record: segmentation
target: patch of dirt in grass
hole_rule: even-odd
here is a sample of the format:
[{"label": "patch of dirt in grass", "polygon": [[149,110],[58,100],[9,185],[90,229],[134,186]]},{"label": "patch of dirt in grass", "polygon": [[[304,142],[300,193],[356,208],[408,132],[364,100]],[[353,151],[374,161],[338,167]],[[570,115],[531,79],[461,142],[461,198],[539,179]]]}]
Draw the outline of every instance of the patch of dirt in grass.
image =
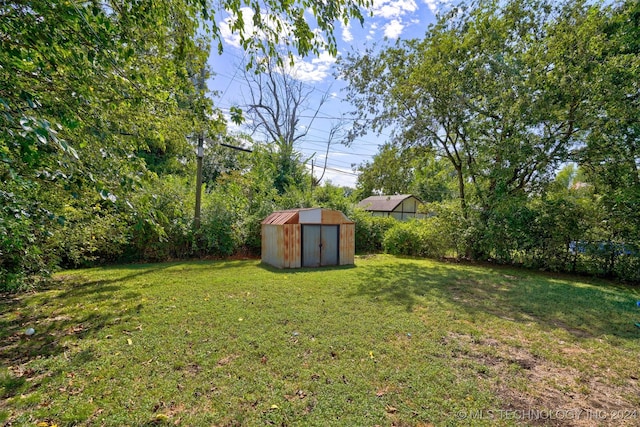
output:
[{"label": "patch of dirt in grass", "polygon": [[[489,380],[500,401],[504,402],[501,408],[497,408],[500,414],[511,419],[519,420],[526,425],[567,426],[634,426],[640,424],[640,411],[630,399],[636,398],[640,392],[637,379],[630,378],[622,384],[611,369],[604,371],[586,373],[569,366],[564,366],[532,354],[525,346],[517,348],[493,339],[479,339],[468,335],[451,333],[443,341],[458,349],[453,356],[467,366],[479,366],[478,375]],[[587,350],[568,345],[561,350],[568,358],[581,357]]]},{"label": "patch of dirt in grass", "polygon": [[220,367],[228,365],[236,359],[240,357],[239,355],[235,354],[231,354],[229,355],[224,357],[218,360],[217,365],[218,366]]},{"label": "patch of dirt in grass", "polygon": [[195,363],[187,365],[186,368],[186,372],[189,374],[194,376],[200,373],[202,369],[203,368],[199,365]]}]

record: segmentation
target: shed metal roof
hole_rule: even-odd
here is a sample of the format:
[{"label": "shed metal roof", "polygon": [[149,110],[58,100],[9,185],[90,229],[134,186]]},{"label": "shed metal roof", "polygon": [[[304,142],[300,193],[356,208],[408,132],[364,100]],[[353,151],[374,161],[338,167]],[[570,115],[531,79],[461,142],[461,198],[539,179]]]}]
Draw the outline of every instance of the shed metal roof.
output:
[{"label": "shed metal roof", "polygon": [[371,196],[364,199],[358,203],[358,207],[370,211],[375,211],[390,212],[392,211],[405,200],[412,197],[419,201],[421,201],[411,194],[404,194],[402,195],[393,195]]},{"label": "shed metal roof", "polygon": [[278,211],[274,212],[262,221],[262,224],[280,225],[292,223],[297,223],[299,216],[299,208],[294,210],[290,210]]},{"label": "shed metal roof", "polygon": [[323,208],[299,208],[297,209],[283,210],[274,212],[264,219],[260,224],[267,225],[274,225],[295,224],[303,222],[306,223],[331,224],[352,224],[354,223],[341,212]]}]

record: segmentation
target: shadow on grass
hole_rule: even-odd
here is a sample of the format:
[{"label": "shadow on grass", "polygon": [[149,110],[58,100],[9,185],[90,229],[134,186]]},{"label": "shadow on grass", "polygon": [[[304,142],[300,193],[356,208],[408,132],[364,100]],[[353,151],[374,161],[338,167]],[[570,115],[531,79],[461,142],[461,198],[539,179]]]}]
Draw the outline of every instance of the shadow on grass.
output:
[{"label": "shadow on grass", "polygon": [[[0,365],[5,367],[21,365],[37,357],[47,357],[59,354],[66,350],[64,342],[70,339],[80,340],[97,333],[108,325],[127,321],[141,311],[140,294],[135,287],[129,287],[132,280],[173,268],[177,268],[186,275],[190,270],[202,267],[210,269],[246,268],[247,261],[229,260],[211,261],[198,261],[176,262],[153,264],[135,264],[101,267],[98,271],[108,273],[99,275],[108,278],[96,280],[90,278],[98,275],[92,272],[85,274],[60,275],[47,286],[34,293],[0,295]],[[28,328],[35,328],[35,334],[29,336],[25,333]]]},{"label": "shadow on grass", "polygon": [[[46,358],[60,354],[67,350],[68,341],[78,341],[96,334],[108,325],[125,322],[141,311],[142,305],[139,301],[140,293],[133,290],[123,292],[123,287],[133,278],[156,272],[165,268],[165,265],[148,266],[144,269],[134,268],[135,272],[107,280],[87,280],[80,276],[62,276],[46,288],[35,293],[4,295],[0,296],[0,365],[7,367],[18,367],[36,358]],[[79,358],[74,358],[72,362],[85,362],[91,353],[81,353]],[[30,336],[25,333],[28,328],[33,328],[36,332]]]},{"label": "shadow on grass", "polygon": [[286,275],[311,272],[326,271],[330,271],[349,270],[357,267],[354,265],[329,266],[313,267],[289,268],[278,268],[269,264],[264,263],[260,262],[257,266],[262,269],[273,273],[280,274],[288,274]]},{"label": "shadow on grass", "polygon": [[175,261],[158,264],[139,264],[127,266],[128,265],[119,265],[113,268],[121,269],[132,269],[158,267],[175,269],[178,268],[184,271],[201,268],[208,269],[241,269],[253,264],[258,265],[260,264],[260,259],[247,257],[239,259],[205,259],[187,260]]},{"label": "shadow on grass", "polygon": [[624,338],[636,338],[640,335],[634,324],[640,317],[640,310],[636,307],[637,289],[621,286],[603,281],[591,282],[582,278],[554,277],[549,275],[511,269],[461,266],[441,263],[426,265],[414,260],[401,258],[399,264],[372,266],[362,271],[362,277],[357,292],[362,295],[400,305],[411,311],[431,298],[444,300],[470,315],[487,315],[522,323],[536,323],[547,329],[560,328],[579,338],[609,335]]}]

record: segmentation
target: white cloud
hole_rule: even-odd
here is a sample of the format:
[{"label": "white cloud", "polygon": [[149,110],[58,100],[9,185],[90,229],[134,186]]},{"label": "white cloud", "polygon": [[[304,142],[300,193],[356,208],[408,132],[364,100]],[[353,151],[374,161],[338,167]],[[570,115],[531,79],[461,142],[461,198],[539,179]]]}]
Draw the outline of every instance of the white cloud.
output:
[{"label": "white cloud", "polygon": [[[242,15],[243,27],[239,30],[233,30],[232,28],[236,21],[236,17],[232,14],[219,23],[220,32],[223,39],[227,44],[237,48],[241,48],[241,37],[240,32],[246,40],[252,38],[263,41],[267,39],[265,31],[258,28],[254,25],[254,17],[255,13],[253,9],[248,7],[242,7],[238,13]],[[292,25],[278,16],[272,14],[262,13],[260,16],[263,28],[267,28],[270,32],[277,33],[283,46],[292,37],[294,33]],[[320,34],[316,32],[316,38]]]},{"label": "white cloud", "polygon": [[310,60],[302,58],[298,56],[294,56],[294,65],[292,66],[285,62],[284,72],[297,80],[305,82],[320,82],[329,76],[332,67],[336,60],[337,59],[325,51],[318,56]]},{"label": "white cloud", "polygon": [[[303,58],[294,54],[294,66],[289,65],[289,58],[283,57],[285,65],[284,72],[290,75],[297,80],[308,82],[319,82],[325,79],[330,73],[332,67],[336,59],[324,50],[319,56],[311,58]],[[293,35],[290,25],[275,16],[266,14],[262,14],[262,21],[266,23],[269,27],[275,30],[278,26],[283,29],[279,32],[282,43],[279,50],[283,53],[287,51],[286,43],[287,39]],[[221,35],[225,43],[236,48],[242,49],[241,42],[241,38],[237,32],[232,31],[234,20],[234,16],[230,16],[219,23]],[[241,10],[244,26],[242,30],[245,38],[249,38],[253,37],[264,40],[266,36],[263,31],[256,28],[253,23],[254,13],[253,9],[244,6]],[[313,32],[319,46],[325,42],[321,31],[317,29]],[[349,37],[354,38],[351,35],[349,26],[343,26],[343,38]]]},{"label": "white cloud", "polygon": [[[241,48],[240,37],[237,33],[232,32],[231,27],[234,21],[233,17],[229,17],[219,23],[220,32],[223,39],[226,43],[236,48]],[[255,30],[253,23],[253,19],[254,13],[253,9],[246,7],[240,9],[244,22],[244,29],[247,34],[252,34]]]},{"label": "white cloud", "polygon": [[432,13],[433,15],[437,15],[441,10],[441,9],[445,8],[450,5],[451,0],[423,0],[424,2],[428,7]]},{"label": "white cloud", "polygon": [[384,33],[385,37],[387,37],[391,39],[395,39],[399,37],[402,32],[404,28],[404,24],[398,19],[394,19],[388,23],[384,26]]},{"label": "white cloud", "polygon": [[351,25],[349,22],[346,26],[344,23],[341,23],[342,33],[342,40],[347,43],[353,41],[353,35],[351,32]]},{"label": "white cloud", "polygon": [[[418,10],[418,6],[414,0],[374,0],[371,10],[374,17],[380,20],[386,21],[382,26],[385,37],[395,39],[399,37],[406,26],[403,22],[403,17],[412,15]],[[368,41],[380,37],[377,33],[378,25],[372,24],[366,37]]]},{"label": "white cloud", "polygon": [[417,10],[417,6],[414,0],[374,0],[374,3],[371,9],[373,16],[388,19],[396,19],[408,13],[412,13]]},{"label": "white cloud", "polygon": [[378,28],[378,27],[377,23],[373,23],[372,25],[371,23],[370,29],[367,36],[366,37],[367,40],[372,40],[374,37]]}]

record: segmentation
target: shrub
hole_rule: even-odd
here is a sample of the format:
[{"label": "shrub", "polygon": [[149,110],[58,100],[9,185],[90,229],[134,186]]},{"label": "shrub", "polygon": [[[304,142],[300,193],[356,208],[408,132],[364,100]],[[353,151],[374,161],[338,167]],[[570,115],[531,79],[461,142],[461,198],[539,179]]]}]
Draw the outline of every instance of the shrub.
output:
[{"label": "shrub", "polygon": [[19,291],[31,288],[47,277],[55,267],[58,261],[56,253],[46,249],[52,234],[60,225],[56,216],[48,210],[43,207],[40,201],[47,196],[52,206],[58,205],[59,201],[54,199],[55,194],[51,193],[45,196],[38,185],[17,179],[3,182],[3,188],[0,192],[0,291]]},{"label": "shrub", "polygon": [[404,222],[398,222],[385,233],[383,241],[383,247],[386,252],[397,255],[420,256],[434,258],[442,258],[446,256],[454,245],[450,235],[445,228],[441,226],[442,220],[435,216],[421,220],[412,220]]},{"label": "shrub", "polygon": [[0,291],[24,291],[37,285],[41,280],[46,279],[55,267],[57,260],[55,254],[49,253],[41,248],[48,241],[48,232],[37,228],[33,227],[28,218],[14,219],[10,218],[0,218]]},{"label": "shrub", "polygon": [[162,180],[158,179],[148,184],[138,191],[133,202],[135,209],[131,230],[131,235],[127,249],[124,255],[124,260],[163,261],[172,258],[182,258],[190,256],[193,250],[193,242],[194,188],[189,180],[171,176],[166,176]]},{"label": "shrub", "polygon": [[205,254],[220,256],[228,256],[233,254],[238,248],[238,242],[232,226],[234,222],[234,218],[233,213],[220,204],[211,204],[204,209],[201,220],[200,237],[198,247],[199,251]]},{"label": "shrub", "polygon": [[430,238],[435,246],[442,246],[446,256],[463,257],[470,257],[474,238],[477,234],[477,229],[475,217],[473,212],[469,213],[470,218],[465,218],[461,211],[460,205],[457,200],[447,201],[427,204],[425,207],[430,216],[425,219],[426,227],[433,230],[426,232],[431,236]]},{"label": "shrub", "polygon": [[424,254],[422,249],[425,245],[422,239],[422,234],[415,220],[410,222],[399,222],[385,232],[382,244],[385,252],[396,255],[423,256]]},{"label": "shrub", "polygon": [[65,210],[66,224],[54,236],[50,245],[59,253],[62,267],[85,267],[100,263],[112,262],[119,259],[128,241],[129,225],[125,218],[113,212],[99,212],[92,209],[92,212],[82,213],[69,207]]},{"label": "shrub", "polygon": [[383,240],[385,232],[397,223],[395,219],[387,217],[374,217],[369,212],[359,209],[355,209],[352,213],[350,218],[355,222],[355,249],[357,253],[374,253],[383,251]]}]

